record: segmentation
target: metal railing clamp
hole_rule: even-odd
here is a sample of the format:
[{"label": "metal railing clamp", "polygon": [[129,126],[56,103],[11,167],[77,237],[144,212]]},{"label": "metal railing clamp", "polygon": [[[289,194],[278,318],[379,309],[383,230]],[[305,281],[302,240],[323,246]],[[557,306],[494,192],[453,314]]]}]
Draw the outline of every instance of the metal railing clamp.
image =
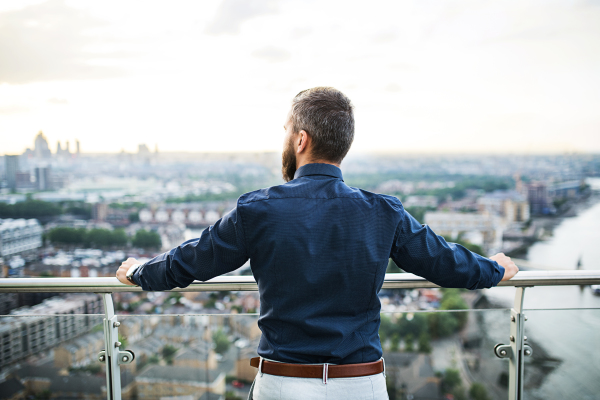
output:
[{"label": "metal railing clamp", "polygon": [[98,360],[106,365],[106,382],[107,400],[121,400],[121,383],[120,364],[130,364],[135,358],[134,352],[128,350],[120,350],[119,347],[123,344],[119,341],[118,328],[120,325],[114,312],[114,307],[111,293],[97,293],[102,296],[105,314],[103,322],[105,349],[99,352],[98,356]]},{"label": "metal railing clamp", "polygon": [[499,358],[505,358],[509,359],[509,400],[523,400],[523,381],[524,357],[533,355],[533,348],[528,344],[526,344],[527,338],[524,334],[524,324],[527,318],[523,312],[524,291],[526,287],[516,287],[514,306],[511,310],[510,325],[510,336],[509,338],[510,344],[506,345],[501,343],[494,346],[494,354]]}]

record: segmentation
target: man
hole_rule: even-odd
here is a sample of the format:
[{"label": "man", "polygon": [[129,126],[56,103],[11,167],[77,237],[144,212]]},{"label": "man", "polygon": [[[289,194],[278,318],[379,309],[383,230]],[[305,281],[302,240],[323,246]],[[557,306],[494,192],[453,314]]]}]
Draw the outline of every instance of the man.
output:
[{"label": "man", "polygon": [[294,99],[284,127],[286,135],[282,160],[282,170],[285,184],[244,194],[238,200],[236,208],[203,232],[200,238],[188,241],[138,267],[135,259],[129,259],[118,269],[117,276],[122,283],[140,285],[145,290],[166,290],[176,287],[185,287],[195,280],[206,280],[237,269],[250,259],[252,271],[259,287],[261,340],[257,351],[261,357],[254,365],[260,368],[253,387],[254,399],[340,399],[387,398],[381,345],[379,340],[380,304],[377,294],[381,288],[389,258],[405,271],[414,273],[442,286],[474,289],[490,287],[515,275],[518,269],[503,253],[487,259],[446,241],[407,213],[397,198],[349,187],[344,183],[339,166],[349,150],[354,137],[353,105],[345,95],[333,88],[318,87],[300,92]]}]

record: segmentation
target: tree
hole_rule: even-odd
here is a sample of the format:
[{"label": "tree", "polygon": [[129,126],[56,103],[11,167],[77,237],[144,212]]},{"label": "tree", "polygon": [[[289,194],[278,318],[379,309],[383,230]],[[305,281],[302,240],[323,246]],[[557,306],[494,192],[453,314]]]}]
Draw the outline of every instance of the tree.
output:
[{"label": "tree", "polygon": [[86,234],[86,230],[82,228],[57,227],[50,230],[47,234],[48,239],[52,242],[58,244],[83,244],[85,239]]},{"label": "tree", "polygon": [[420,336],[419,335],[418,346],[418,351],[421,353],[425,353],[427,354],[431,353],[432,349],[429,336],[426,332],[422,332]]},{"label": "tree", "polygon": [[177,352],[178,348],[175,347],[167,344],[162,349],[162,355],[166,362],[170,365],[173,363],[173,357],[176,352]]},{"label": "tree", "polygon": [[13,204],[0,203],[0,218],[23,218],[27,219],[32,218],[44,218],[56,216],[62,214],[62,208],[53,203],[38,200],[34,200],[28,197],[27,200]]},{"label": "tree", "polygon": [[483,384],[476,382],[474,382],[471,386],[469,390],[469,397],[473,400],[491,400],[490,396],[489,396],[486,388]]},{"label": "tree", "polygon": [[161,239],[159,234],[153,231],[147,231],[142,229],[137,231],[134,237],[132,242],[134,246],[138,247],[147,248],[160,248],[162,244]]},{"label": "tree", "polygon": [[399,351],[400,337],[397,333],[395,333],[391,336],[390,343],[391,341],[390,351],[395,352]]},{"label": "tree", "polygon": [[450,368],[445,370],[444,375],[442,379],[442,385],[445,392],[451,392],[455,388],[462,385],[462,381],[459,370]]},{"label": "tree", "polygon": [[429,329],[433,337],[444,337],[450,335],[458,330],[458,322],[452,314],[454,313],[448,313],[436,312],[428,315]]},{"label": "tree", "polygon": [[404,350],[407,352],[413,352],[414,350],[414,338],[412,334],[409,334],[404,338],[405,346]]},{"label": "tree", "polygon": [[123,228],[119,228],[112,231],[112,233],[110,243],[112,245],[120,246],[124,246],[127,245],[128,240],[128,236]]},{"label": "tree", "polygon": [[220,329],[213,333],[212,338],[215,345],[215,352],[222,354],[226,353],[229,349],[230,345],[230,342],[225,333]]}]

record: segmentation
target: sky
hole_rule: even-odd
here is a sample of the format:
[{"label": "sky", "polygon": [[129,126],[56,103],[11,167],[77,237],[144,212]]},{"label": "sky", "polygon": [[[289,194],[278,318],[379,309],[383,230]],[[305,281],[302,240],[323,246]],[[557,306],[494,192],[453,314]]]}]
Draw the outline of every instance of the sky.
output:
[{"label": "sky", "polygon": [[356,133],[352,152],[484,153],[533,153],[600,152],[600,1],[506,0],[495,1],[467,0],[364,1],[220,0],[153,2],[126,1],[4,0],[0,3],[0,154],[20,153],[33,145],[34,136],[42,129],[54,152],[57,142],[80,140],[83,153],[134,151],[141,142],[164,151],[281,151],[285,119],[291,100],[299,91],[316,86],[333,86],[344,92],[355,104]]}]

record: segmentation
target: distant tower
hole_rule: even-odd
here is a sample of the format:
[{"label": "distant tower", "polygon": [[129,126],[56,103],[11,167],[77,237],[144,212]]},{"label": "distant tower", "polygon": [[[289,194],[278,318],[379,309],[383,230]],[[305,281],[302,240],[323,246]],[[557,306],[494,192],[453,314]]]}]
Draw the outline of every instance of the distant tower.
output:
[{"label": "distant tower", "polygon": [[56,155],[58,156],[62,156],[63,151],[62,148],[60,141],[57,142],[57,146]]},{"label": "distant tower", "polygon": [[146,144],[139,144],[138,147],[138,155],[147,155],[151,152]]},{"label": "distant tower", "polygon": [[39,131],[38,135],[35,138],[34,154],[38,158],[51,158],[51,152],[47,140],[42,131]]},{"label": "distant tower", "polygon": [[155,145],[155,151],[154,151],[157,155],[159,152],[159,150],[157,142]]},{"label": "distant tower", "polygon": [[16,177],[19,170],[19,156],[15,155],[4,155],[5,161],[6,177],[8,186],[10,189],[16,189],[16,181],[17,181]]},{"label": "distant tower", "polygon": [[80,144],[79,140],[76,140],[76,154],[79,155],[80,153]]},{"label": "distant tower", "polygon": [[66,148],[65,150],[68,155],[72,154],[70,152],[70,145],[69,141],[66,141]]}]

